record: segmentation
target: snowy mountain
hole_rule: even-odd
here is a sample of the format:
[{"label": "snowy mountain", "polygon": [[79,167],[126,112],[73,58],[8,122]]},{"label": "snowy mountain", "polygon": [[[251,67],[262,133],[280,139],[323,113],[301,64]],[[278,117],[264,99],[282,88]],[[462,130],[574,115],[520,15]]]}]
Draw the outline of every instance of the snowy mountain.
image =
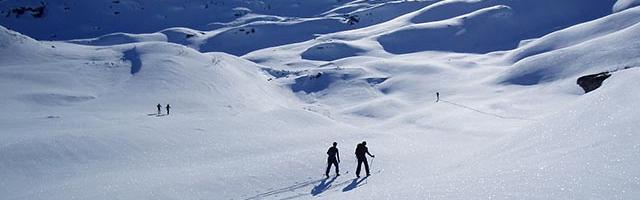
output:
[{"label": "snowy mountain", "polygon": [[[635,0],[564,1],[478,0],[313,0],[173,0],[155,1],[133,0],[95,1],[50,0],[30,1],[0,0],[0,129],[0,199],[458,199],[633,199],[640,195],[640,136],[638,79],[640,71],[640,4]],[[369,158],[372,176],[355,178],[355,145],[365,140],[374,158]],[[334,140],[339,143],[341,176],[325,178],[326,151]],[[170,103],[171,114],[164,109]]]}]

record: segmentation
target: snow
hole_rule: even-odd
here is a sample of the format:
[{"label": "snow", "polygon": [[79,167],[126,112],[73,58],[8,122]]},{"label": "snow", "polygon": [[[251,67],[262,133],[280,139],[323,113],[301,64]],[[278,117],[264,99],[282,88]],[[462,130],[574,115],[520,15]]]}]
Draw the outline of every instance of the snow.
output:
[{"label": "snow", "polygon": [[[230,22],[248,12],[257,12],[268,15],[275,14],[290,17],[310,17],[337,6],[340,1],[332,0],[318,0],[302,3],[295,0],[273,0],[261,1],[253,0],[249,1],[241,0],[178,0],[156,1],[115,0],[81,1],[51,0],[44,1],[36,0],[8,0],[0,3],[0,9],[3,16],[3,24],[12,27],[21,32],[30,34],[39,39],[78,39],[89,36],[94,37],[115,32],[141,33],[158,31],[167,28],[179,26],[194,28],[207,28],[208,24],[216,22],[223,23]],[[31,17],[29,12],[19,16],[11,12],[12,9],[22,7],[36,7],[45,3],[45,14],[40,18]]]},{"label": "snow", "polygon": [[[626,38],[636,38],[640,37],[638,24],[628,27],[613,27],[608,25],[615,23],[615,21],[607,21],[606,25],[603,23],[597,23],[583,24],[590,27],[581,30],[590,34],[604,30],[609,31],[609,34],[584,41],[578,40],[577,44],[568,46],[555,51],[554,53],[544,53],[529,57],[516,63],[505,78],[505,82],[509,83],[527,85],[567,78],[573,78],[577,75],[584,75],[621,69],[628,67],[636,67],[640,60],[633,56],[639,53],[638,43],[633,40],[629,40]],[[566,30],[571,33],[560,31],[548,37],[544,37],[533,43],[531,49],[545,45],[538,46],[534,43],[540,43],[562,45],[563,42],[552,42],[555,41],[573,41],[571,40],[563,40],[556,38],[571,35],[576,36],[574,39],[586,34],[579,32],[582,27],[576,27],[577,29]],[[640,9],[628,10],[628,14],[633,15]],[[618,13],[622,15],[626,13]],[[524,52],[532,50],[524,50]]]},{"label": "snow", "polygon": [[[159,1],[44,1],[47,7],[45,17],[35,18],[29,12],[18,17],[9,8],[41,5],[39,1],[10,1],[0,1],[0,102],[0,199],[519,199],[632,199],[640,195],[640,144],[638,116],[640,97],[638,93],[640,10],[632,1],[564,1],[468,0],[412,1],[397,0],[313,1]],[[369,158],[373,176],[354,180],[356,163],[353,153],[356,144],[365,140],[375,159]],[[335,141],[339,143],[341,176],[325,178],[326,149]],[[612,73],[599,88],[586,94],[576,83],[579,77],[603,72]],[[155,104],[171,104],[171,115],[157,114]],[[359,22],[350,24],[349,17],[358,15]],[[111,23],[117,10],[118,23]]]},{"label": "snow", "polygon": [[[612,1],[596,1],[585,4],[581,1],[573,0],[560,2],[551,0],[539,1],[516,1],[510,0],[492,1],[457,0],[453,1],[441,1],[406,16],[411,23],[401,28],[382,35],[379,42],[391,53],[407,53],[430,50],[449,51],[471,53],[486,53],[501,50],[508,50],[516,48],[521,40],[534,38],[561,28],[600,17],[610,13],[609,9],[612,5]],[[490,37],[496,33],[500,33],[500,37]],[[543,15],[546,20],[539,20]],[[412,36],[412,38],[403,39]]]},{"label": "snow", "polygon": [[312,47],[308,49],[304,52],[301,55],[303,59],[313,60],[330,61],[348,57],[355,56],[365,51],[365,49],[356,47],[346,43],[336,42],[326,42],[328,43],[319,44]]},{"label": "snow", "polygon": [[640,1],[634,0],[618,0],[614,5],[613,10],[614,14],[615,12],[619,12],[633,7],[640,5]]}]

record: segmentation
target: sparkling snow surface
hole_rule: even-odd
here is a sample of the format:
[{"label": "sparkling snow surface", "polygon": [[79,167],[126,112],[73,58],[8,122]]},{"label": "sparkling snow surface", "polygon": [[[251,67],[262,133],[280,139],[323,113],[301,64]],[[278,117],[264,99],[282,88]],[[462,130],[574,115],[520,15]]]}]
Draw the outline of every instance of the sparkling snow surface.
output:
[{"label": "sparkling snow surface", "polygon": [[[445,0],[441,1],[379,0],[338,1],[334,0],[193,1],[171,0],[157,2],[128,0],[110,1],[46,1],[46,14],[36,18],[31,10],[19,16],[10,9],[26,6],[37,7],[41,1],[0,0],[0,164],[0,199],[421,199],[634,199],[640,197],[640,8],[637,0],[536,0]],[[355,179],[355,145],[365,139],[375,159],[368,158],[373,176]],[[325,178],[326,150],[335,141],[339,143],[341,176]],[[586,94],[575,82],[579,77],[610,71],[611,75],[598,89]],[[171,115],[157,115],[157,104],[171,104]]]}]

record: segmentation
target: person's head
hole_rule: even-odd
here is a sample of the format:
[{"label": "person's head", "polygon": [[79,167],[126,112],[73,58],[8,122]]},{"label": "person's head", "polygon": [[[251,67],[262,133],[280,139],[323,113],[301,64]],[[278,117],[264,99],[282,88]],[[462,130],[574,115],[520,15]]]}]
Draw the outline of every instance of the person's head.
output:
[{"label": "person's head", "polygon": [[363,140],[362,145],[366,145],[367,144],[365,140],[364,142]]},{"label": "person's head", "polygon": [[333,146],[336,147],[337,146],[337,142],[333,142]]}]

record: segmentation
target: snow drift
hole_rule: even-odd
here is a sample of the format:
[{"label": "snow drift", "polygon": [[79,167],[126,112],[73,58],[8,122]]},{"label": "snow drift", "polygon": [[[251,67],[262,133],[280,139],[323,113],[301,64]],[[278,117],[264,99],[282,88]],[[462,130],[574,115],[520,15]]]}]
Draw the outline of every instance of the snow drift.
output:
[{"label": "snow drift", "polygon": [[[538,37],[561,28],[598,18],[607,15],[615,2],[610,0],[585,3],[576,0],[566,1],[528,1],[494,0],[471,1],[465,0],[439,2],[407,15],[414,24],[410,24],[397,30],[390,31],[380,37],[379,41],[391,54],[408,53],[428,50],[449,51],[471,53],[486,53],[501,50],[508,50],[516,48],[521,40]],[[545,20],[540,20],[543,16]]]},{"label": "snow drift", "polygon": [[[66,41],[35,40],[0,26],[0,132],[0,196],[9,199],[448,199],[612,199],[633,199],[640,192],[637,125],[638,95],[638,8],[628,1],[526,1],[504,0],[390,1],[168,1],[149,6],[147,1],[70,2],[69,18],[96,20],[92,23],[81,21],[56,21],[57,12],[65,10],[64,1],[49,1],[41,16],[37,8],[18,9],[1,23],[29,35],[50,39],[49,34],[63,34]],[[372,177],[354,178],[355,159],[351,150],[365,139],[376,158],[370,160]],[[326,148],[335,140],[341,152],[341,176],[325,178]],[[606,72],[609,76],[587,94],[576,83],[579,77]],[[132,21],[113,25],[81,13],[77,8],[106,8],[114,10],[94,10],[96,16],[115,15]],[[152,13],[168,16],[144,25],[130,15]],[[41,5],[34,1],[2,1],[0,7],[29,6]],[[172,107],[170,116],[164,108],[158,115],[155,104]],[[69,34],[54,27],[70,22]],[[81,29],[91,24],[106,25],[103,29]],[[49,33],[30,24],[52,26]],[[185,12],[192,21],[180,23]]]}]

